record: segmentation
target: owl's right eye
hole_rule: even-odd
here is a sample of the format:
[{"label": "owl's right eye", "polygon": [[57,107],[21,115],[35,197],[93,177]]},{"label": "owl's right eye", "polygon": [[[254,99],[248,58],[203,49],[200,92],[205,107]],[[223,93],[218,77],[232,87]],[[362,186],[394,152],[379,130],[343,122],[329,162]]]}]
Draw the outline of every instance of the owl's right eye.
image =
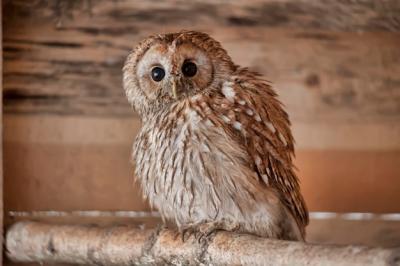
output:
[{"label": "owl's right eye", "polygon": [[163,68],[159,67],[154,67],[151,71],[151,76],[154,81],[159,82],[164,78],[165,74],[165,72]]}]

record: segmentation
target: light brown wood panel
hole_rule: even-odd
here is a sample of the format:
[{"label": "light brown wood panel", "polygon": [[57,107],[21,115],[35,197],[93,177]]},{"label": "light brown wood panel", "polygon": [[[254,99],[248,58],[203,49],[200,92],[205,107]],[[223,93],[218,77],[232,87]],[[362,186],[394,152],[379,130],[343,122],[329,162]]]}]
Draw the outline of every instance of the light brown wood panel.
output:
[{"label": "light brown wood panel", "polygon": [[[133,182],[133,167],[129,160],[133,138],[141,124],[137,121],[128,119],[65,117],[26,117],[7,115],[5,119],[5,155],[5,198],[7,210],[78,210],[82,209],[115,210],[147,210],[148,206],[141,201],[141,192]],[[379,134],[365,135],[359,133],[360,137],[375,144],[367,149],[363,148],[362,141],[356,145],[352,142],[347,142],[346,134],[341,140],[341,149],[336,149],[338,141],[332,142],[325,140],[324,148],[320,149],[305,138],[298,149],[296,163],[301,181],[302,189],[311,211],[325,211],[400,212],[400,190],[400,146],[389,149],[379,141]],[[335,124],[324,130],[318,129],[321,137],[335,130]],[[383,128],[383,134],[390,130]]]},{"label": "light brown wood panel", "polygon": [[[4,122],[5,127],[4,134],[4,138],[6,142],[27,142],[51,144],[84,144],[111,145],[113,144],[131,146],[138,131],[141,126],[140,118],[134,117],[118,117],[66,116],[42,115],[16,115],[6,114]],[[314,149],[359,150],[396,150],[400,149],[400,124],[384,122],[349,123],[345,121],[333,122],[329,123],[319,122],[310,123],[297,121],[292,125],[292,129],[296,142],[296,149]]]},{"label": "light brown wood panel", "polygon": [[133,168],[129,162],[130,154],[130,146],[126,145],[88,144],[75,144],[16,143],[5,142],[4,146],[7,153],[5,160],[5,172],[7,176],[5,183],[5,200],[7,210],[142,210],[146,208],[143,202],[141,193],[134,187]]},{"label": "light brown wood panel", "polygon": [[[28,143],[22,144],[6,143],[4,148],[8,151],[8,155],[5,159],[5,171],[7,175],[14,177],[5,180],[5,200],[7,210],[90,210],[94,209],[103,210],[148,210],[147,205],[143,204],[140,190],[133,183],[132,169],[127,160],[130,148],[126,146],[110,146],[72,145],[38,144]],[[400,212],[400,190],[400,151],[300,151],[297,154],[296,164],[300,170],[301,187],[310,211],[369,212]]]},{"label": "light brown wood panel", "polygon": [[301,179],[301,185],[303,193],[309,206],[312,211],[358,212],[400,212],[400,150],[387,151],[355,150],[298,150],[296,164],[299,169],[299,175]]}]

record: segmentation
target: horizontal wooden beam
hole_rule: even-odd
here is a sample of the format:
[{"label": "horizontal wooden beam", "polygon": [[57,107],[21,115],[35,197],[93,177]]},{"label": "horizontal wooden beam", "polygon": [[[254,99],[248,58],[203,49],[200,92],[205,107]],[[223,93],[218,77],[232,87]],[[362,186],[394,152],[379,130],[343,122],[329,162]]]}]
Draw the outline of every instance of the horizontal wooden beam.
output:
[{"label": "horizontal wooden beam", "polygon": [[130,265],[134,264],[147,265],[162,265],[166,264],[179,265],[197,265],[201,264],[210,265],[306,265],[333,265],[337,266],[346,265],[400,265],[400,251],[396,249],[371,248],[359,246],[341,246],[315,245],[303,243],[260,238],[248,235],[240,235],[227,232],[219,232],[199,242],[192,236],[183,242],[180,236],[175,232],[167,229],[157,230],[144,230],[126,226],[112,227],[105,228],[90,226],[53,225],[34,222],[22,222],[14,224],[7,232],[6,239],[7,257],[16,262],[63,263],[98,265]]},{"label": "horizontal wooden beam", "polygon": [[[4,141],[11,143],[26,143],[61,144],[65,145],[69,144],[116,145],[125,145],[131,147],[135,136],[140,131],[141,123],[138,117],[97,117],[73,115],[69,116],[29,115],[21,115],[5,114],[4,119]],[[395,123],[388,121],[358,123],[334,122],[328,123],[321,121],[313,121],[305,122],[297,121],[292,127],[297,149],[330,150],[372,150],[376,151],[389,150],[400,150],[400,123]]]},{"label": "horizontal wooden beam", "polygon": [[[397,0],[373,0],[353,1],[349,0],[341,1],[330,0],[326,1],[300,0],[279,0],[221,1],[205,0],[186,1],[182,0],[174,1],[161,1],[151,2],[142,0],[133,2],[128,0],[121,0],[115,3],[106,0],[86,1],[78,1],[71,4],[61,3],[48,0],[35,3],[6,2],[5,10],[9,11],[5,15],[17,15],[16,19],[23,15],[27,18],[40,14],[56,19],[55,23],[62,28],[64,22],[82,16],[86,19],[91,16],[100,16],[119,23],[119,25],[82,25],[76,24],[76,29],[81,32],[96,35],[105,34],[110,36],[125,35],[135,33],[139,30],[137,25],[146,24],[173,25],[188,26],[199,23],[213,23],[226,26],[268,26],[272,27],[281,26],[298,28],[355,31],[400,31],[400,23],[399,19],[400,5]],[[126,22],[131,23],[121,27]],[[55,41],[54,46],[58,45]]]},{"label": "horizontal wooden beam", "polygon": [[181,30],[185,28],[206,31],[222,43],[236,63],[259,71],[274,83],[292,118],[304,121],[377,121],[400,119],[399,94],[400,52],[398,48],[400,34],[387,31],[400,31],[400,2],[396,0],[336,1],[285,0],[273,1],[266,0],[238,1],[123,1],[75,1],[69,5],[56,1],[41,1],[28,4],[12,1],[6,1],[4,16],[4,105],[5,113],[108,116],[132,116],[132,111],[125,98],[121,83],[121,68],[129,50],[145,37],[151,34]]}]

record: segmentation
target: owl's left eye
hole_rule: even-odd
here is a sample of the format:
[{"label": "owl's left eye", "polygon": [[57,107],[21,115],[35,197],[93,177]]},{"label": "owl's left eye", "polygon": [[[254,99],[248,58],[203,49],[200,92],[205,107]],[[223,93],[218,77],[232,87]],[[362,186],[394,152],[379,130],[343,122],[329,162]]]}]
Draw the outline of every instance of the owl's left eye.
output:
[{"label": "owl's left eye", "polygon": [[153,80],[157,82],[161,81],[164,77],[165,76],[165,72],[163,68],[159,67],[154,67],[151,71],[151,76]]}]

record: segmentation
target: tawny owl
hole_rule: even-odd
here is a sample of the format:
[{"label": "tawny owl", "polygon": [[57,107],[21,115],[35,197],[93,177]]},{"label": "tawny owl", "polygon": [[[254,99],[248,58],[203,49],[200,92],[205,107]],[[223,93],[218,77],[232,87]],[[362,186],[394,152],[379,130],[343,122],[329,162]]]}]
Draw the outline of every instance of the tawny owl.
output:
[{"label": "tawny owl", "polygon": [[135,141],[133,153],[135,165],[135,174],[152,206],[159,210],[164,220],[171,221],[181,230],[189,228],[210,228],[236,231],[266,237],[294,240],[303,240],[308,219],[308,215],[292,162],[294,151],[289,119],[269,82],[255,73],[234,64],[227,53],[218,42],[206,34],[192,31],[150,36],[139,44],[127,58],[123,71],[123,82],[127,97],[142,120],[142,128]]}]

